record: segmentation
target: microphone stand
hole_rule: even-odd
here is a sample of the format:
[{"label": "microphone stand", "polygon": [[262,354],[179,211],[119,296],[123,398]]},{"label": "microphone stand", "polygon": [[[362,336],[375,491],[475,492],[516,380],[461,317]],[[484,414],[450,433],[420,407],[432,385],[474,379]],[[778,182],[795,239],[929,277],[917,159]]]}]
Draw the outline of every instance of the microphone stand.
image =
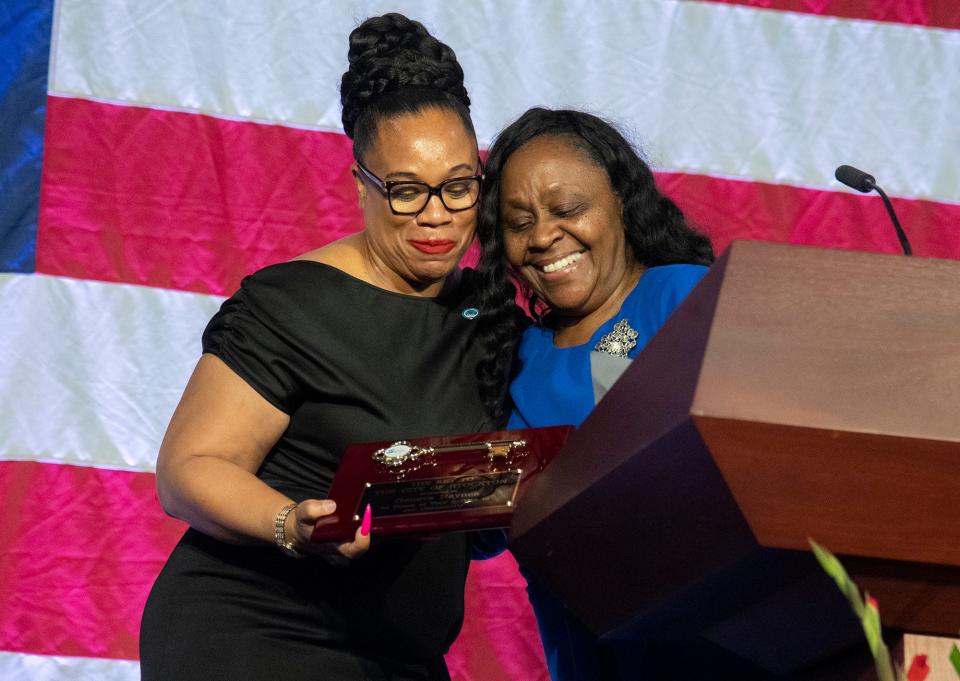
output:
[{"label": "microphone stand", "polygon": [[906,256],[912,256],[912,249],[905,233],[900,224],[889,199],[883,190],[875,184],[871,187],[879,194],[883,201],[887,211],[892,221],[903,251]]},{"label": "microphone stand", "polygon": [[867,193],[874,190],[880,195],[897,234],[903,253],[908,256],[912,256],[912,249],[905,233],[901,226],[890,201],[887,195],[877,184],[873,176],[849,165],[841,165],[836,169],[835,174],[836,179],[845,185],[862,193]]}]

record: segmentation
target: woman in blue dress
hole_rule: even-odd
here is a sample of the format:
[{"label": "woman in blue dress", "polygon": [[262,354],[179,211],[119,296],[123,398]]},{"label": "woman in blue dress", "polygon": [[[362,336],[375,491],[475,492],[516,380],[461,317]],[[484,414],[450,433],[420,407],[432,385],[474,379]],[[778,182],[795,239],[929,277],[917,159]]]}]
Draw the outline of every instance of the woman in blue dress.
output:
[{"label": "woman in blue dress", "polygon": [[[594,406],[589,353],[600,352],[631,358],[636,356],[705,273],[714,256],[708,238],[691,228],[676,205],[657,190],[651,169],[615,127],[590,114],[575,111],[532,108],[500,134],[487,159],[479,229],[483,247],[479,271],[490,291],[512,290],[515,279],[527,295],[535,321],[522,333],[503,311],[503,352],[516,347],[521,366],[510,387],[513,408],[508,428],[523,428],[582,423]],[[550,593],[525,571],[531,603],[537,618],[552,680],[557,681],[638,677],[635,661],[599,641]]]}]

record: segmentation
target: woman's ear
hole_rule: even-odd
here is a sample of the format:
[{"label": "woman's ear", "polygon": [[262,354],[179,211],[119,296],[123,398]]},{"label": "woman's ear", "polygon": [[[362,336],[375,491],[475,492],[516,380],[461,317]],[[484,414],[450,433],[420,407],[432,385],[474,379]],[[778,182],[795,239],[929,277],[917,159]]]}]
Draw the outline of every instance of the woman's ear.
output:
[{"label": "woman's ear", "polygon": [[366,195],[366,186],[355,163],[351,165],[351,169],[358,198],[358,205],[362,210]]}]

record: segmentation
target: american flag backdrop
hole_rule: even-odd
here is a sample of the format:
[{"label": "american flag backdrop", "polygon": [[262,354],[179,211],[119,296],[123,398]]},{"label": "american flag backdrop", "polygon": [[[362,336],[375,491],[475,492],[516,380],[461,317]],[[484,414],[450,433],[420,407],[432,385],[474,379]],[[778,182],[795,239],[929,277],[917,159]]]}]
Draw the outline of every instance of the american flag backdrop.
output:
[{"label": "american flag backdrop", "polygon": [[[243,275],[353,232],[362,225],[348,169],[352,150],[340,127],[338,81],[346,65],[347,34],[364,17],[395,10],[422,21],[457,52],[465,71],[481,145],[530,105],[584,108],[614,121],[648,153],[664,190],[711,235],[718,253],[735,237],[895,253],[900,248],[879,198],[844,190],[833,178],[834,167],[845,162],[871,172],[893,200],[918,257],[960,258],[960,2],[953,0],[554,1],[475,0],[471,2],[267,0],[0,0],[0,638],[0,679],[137,679],[139,618],[149,587],[185,526],[164,516],[155,497],[153,469],[162,433],[200,351],[200,330]],[[466,624],[448,659],[454,679],[545,679],[543,653],[515,564],[507,555],[471,567]]]}]

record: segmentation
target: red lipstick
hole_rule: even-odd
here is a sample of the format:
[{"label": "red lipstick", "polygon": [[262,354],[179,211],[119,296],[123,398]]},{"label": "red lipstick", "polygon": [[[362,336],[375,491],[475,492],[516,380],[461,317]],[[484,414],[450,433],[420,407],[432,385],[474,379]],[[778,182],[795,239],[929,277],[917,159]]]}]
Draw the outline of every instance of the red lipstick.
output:
[{"label": "red lipstick", "polygon": [[428,254],[444,254],[450,252],[455,247],[456,243],[451,240],[408,240],[413,247],[422,252]]}]

